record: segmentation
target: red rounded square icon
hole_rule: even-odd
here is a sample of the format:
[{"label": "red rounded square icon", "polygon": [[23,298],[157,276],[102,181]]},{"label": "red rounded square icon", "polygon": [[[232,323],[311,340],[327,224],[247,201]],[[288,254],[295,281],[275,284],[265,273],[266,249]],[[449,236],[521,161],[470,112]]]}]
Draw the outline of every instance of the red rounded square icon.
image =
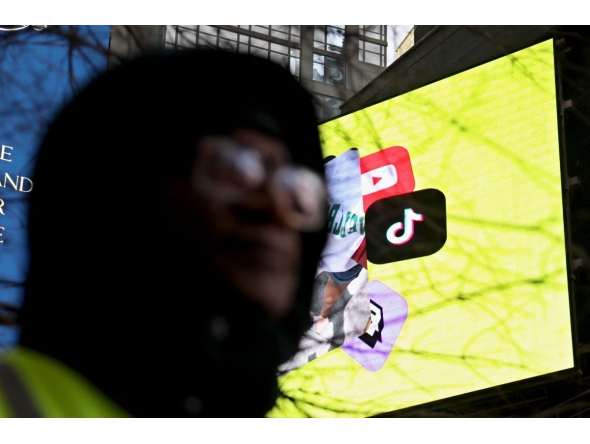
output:
[{"label": "red rounded square icon", "polygon": [[412,168],[408,151],[403,146],[393,146],[360,158],[361,185],[362,189],[364,211],[366,212],[370,205],[378,200],[396,195],[408,193],[414,190],[415,184]]}]

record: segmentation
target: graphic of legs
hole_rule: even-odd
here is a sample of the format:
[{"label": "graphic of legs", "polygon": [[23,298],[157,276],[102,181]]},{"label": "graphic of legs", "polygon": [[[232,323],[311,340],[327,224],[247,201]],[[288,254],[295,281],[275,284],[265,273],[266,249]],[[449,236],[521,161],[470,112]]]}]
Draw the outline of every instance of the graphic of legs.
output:
[{"label": "graphic of legs", "polygon": [[330,309],[338,300],[341,295],[348,286],[349,283],[338,285],[332,279],[331,274],[329,274],[324,291],[324,301],[317,321],[315,326],[315,330],[318,334],[322,333],[326,326],[328,319]]},{"label": "graphic of legs", "polygon": [[329,312],[332,306],[334,306],[342,294],[347,288],[350,283],[359,275],[363,267],[357,264],[352,268],[343,272],[332,272],[328,273],[328,277],[324,291],[323,304],[318,318],[315,325],[315,329],[316,333],[321,334],[324,330],[329,320]]}]

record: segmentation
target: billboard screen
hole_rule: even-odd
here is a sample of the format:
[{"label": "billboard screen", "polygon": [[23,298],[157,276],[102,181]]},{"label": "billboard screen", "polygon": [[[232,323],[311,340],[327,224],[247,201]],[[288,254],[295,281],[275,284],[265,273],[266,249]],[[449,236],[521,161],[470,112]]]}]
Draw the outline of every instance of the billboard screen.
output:
[{"label": "billboard screen", "polygon": [[561,167],[556,104],[553,41],[547,41],[326,123],[320,126],[329,191],[329,240],[318,270],[312,313],[315,323],[303,340],[299,354],[284,366],[280,382],[284,395],[269,416],[368,416],[409,407],[572,368],[574,363],[563,212]]},{"label": "billboard screen", "polygon": [[[14,345],[20,332],[13,319],[13,315],[22,304],[24,290],[23,286],[28,267],[26,228],[28,196],[33,189],[32,170],[37,149],[49,123],[59,109],[93,76],[106,69],[108,48],[110,36],[110,26],[96,25],[83,26],[1,25],[0,30],[0,90],[2,92],[0,106],[0,353],[8,346]],[[59,238],[55,245],[59,248]]]}]

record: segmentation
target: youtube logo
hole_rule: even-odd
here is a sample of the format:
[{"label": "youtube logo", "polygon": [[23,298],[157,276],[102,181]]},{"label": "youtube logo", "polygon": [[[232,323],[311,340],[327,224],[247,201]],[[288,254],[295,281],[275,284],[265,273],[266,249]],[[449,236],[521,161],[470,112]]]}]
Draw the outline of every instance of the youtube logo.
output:
[{"label": "youtube logo", "polygon": [[414,190],[415,182],[410,161],[409,153],[404,147],[398,146],[393,146],[360,158],[361,185],[363,197],[363,205],[365,212],[375,202],[381,199],[401,194],[408,193]]},{"label": "youtube logo", "polygon": [[394,196],[379,200],[372,205],[366,213],[366,247],[367,259],[374,264],[383,264],[416,258],[433,254],[442,248],[446,241],[446,200],[444,194],[436,189],[426,189],[418,191]]},{"label": "youtube logo", "polygon": [[361,175],[361,184],[363,195],[368,195],[396,185],[397,181],[397,171],[394,165],[384,165],[386,166],[379,167],[374,170],[368,172]]}]

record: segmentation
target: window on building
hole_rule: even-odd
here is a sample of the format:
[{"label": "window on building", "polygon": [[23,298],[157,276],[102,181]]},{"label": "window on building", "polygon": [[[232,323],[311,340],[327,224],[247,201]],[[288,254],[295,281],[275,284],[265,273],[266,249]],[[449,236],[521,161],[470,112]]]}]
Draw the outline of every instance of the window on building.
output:
[{"label": "window on building", "polygon": [[344,104],[344,101],[333,97],[318,94],[314,94],[314,105],[316,112],[317,117],[319,121],[323,121],[341,115],[340,107]]},{"label": "window on building", "polygon": [[296,48],[291,47],[244,35],[239,35],[239,51],[243,53],[249,53],[272,61],[280,65],[289,70],[292,75],[299,79],[300,71],[300,50]]},{"label": "window on building", "polygon": [[386,46],[377,44],[363,40],[359,40],[359,60],[368,63],[376,65],[383,67],[386,66]]},{"label": "window on building", "polygon": [[300,25],[237,25],[238,27],[263,34],[268,36],[280,38],[288,41],[296,43],[300,43]]},{"label": "window on building", "polygon": [[314,47],[337,53],[343,53],[345,34],[345,25],[321,25],[319,26],[314,26]]},{"label": "window on building", "polygon": [[271,36],[285,39],[295,43],[300,43],[300,25],[271,25],[271,31],[270,29]]},{"label": "window on building", "polygon": [[289,40],[295,42],[294,37],[299,41],[299,26],[282,25],[278,26],[254,25],[242,25],[238,27],[263,34],[275,36],[275,32],[280,34],[280,38],[284,38],[286,45],[270,42],[262,37],[258,38],[217,27],[206,25],[173,25],[167,26],[166,39],[166,49],[188,48],[198,46],[205,46],[214,47],[251,54],[274,61],[290,71],[293,76],[299,79],[300,71],[300,49],[288,47]]},{"label": "window on building", "polygon": [[386,25],[359,25],[359,35],[368,37],[383,41],[386,41]]},{"label": "window on building", "polygon": [[300,73],[300,49],[290,48],[289,51],[289,69],[292,75],[299,79]]},{"label": "window on building", "polygon": [[345,60],[334,58],[314,53],[313,56],[313,80],[316,81],[325,83],[336,86],[345,86]]},{"label": "window on building", "polygon": [[[386,55],[387,25],[359,25],[359,60],[368,63],[383,67],[386,67]],[[376,42],[368,40],[373,39],[383,42],[382,45]]]}]

